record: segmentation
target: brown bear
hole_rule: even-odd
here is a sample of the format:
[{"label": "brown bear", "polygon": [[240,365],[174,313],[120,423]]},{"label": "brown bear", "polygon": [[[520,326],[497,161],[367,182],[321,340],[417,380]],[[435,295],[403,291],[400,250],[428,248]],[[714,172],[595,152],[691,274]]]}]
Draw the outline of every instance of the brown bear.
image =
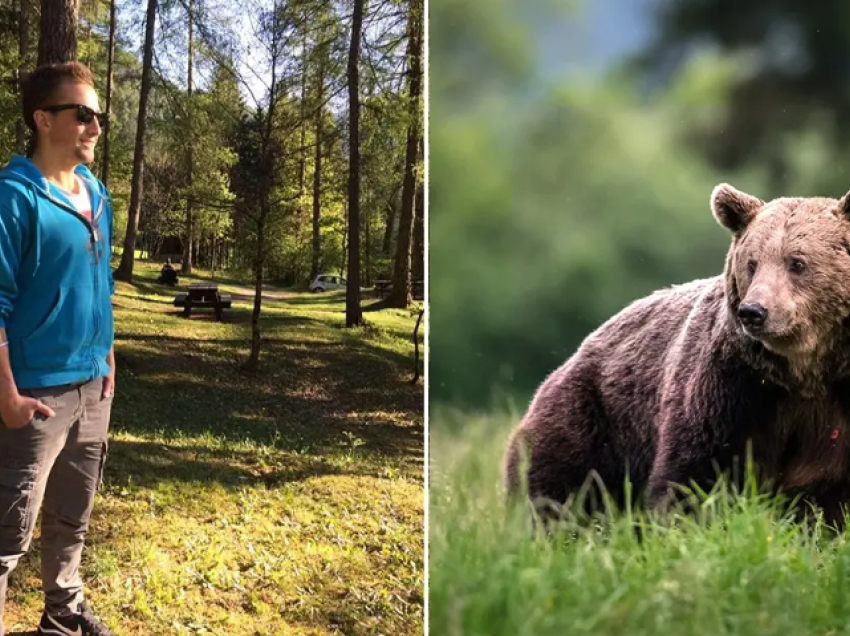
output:
[{"label": "brown bear", "polygon": [[710,202],[714,218],[733,234],[722,275],[660,290],[627,306],[586,338],[574,354],[541,384],[509,442],[504,464],[507,491],[562,504],[588,483],[601,482],[614,501],[624,505],[627,470],[635,500],[644,493],[650,509],[663,509],[678,498],[676,485],[711,487],[720,471],[737,472],[750,451],[757,474],[778,489],[821,506],[828,521],[841,525],[843,504],[850,499],[850,191],[840,200],[825,198],[780,198],[766,202],[721,183],[712,192]]}]

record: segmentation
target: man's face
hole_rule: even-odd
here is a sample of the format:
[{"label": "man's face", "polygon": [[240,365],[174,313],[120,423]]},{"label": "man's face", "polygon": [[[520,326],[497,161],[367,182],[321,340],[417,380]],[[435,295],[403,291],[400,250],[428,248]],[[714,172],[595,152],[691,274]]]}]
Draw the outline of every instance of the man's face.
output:
[{"label": "man's face", "polygon": [[[39,146],[44,145],[44,150],[49,152],[57,158],[65,159],[69,165],[79,163],[90,164],[94,159],[94,148],[101,131],[98,120],[95,116],[88,124],[82,123],[78,120],[77,109],[73,108],[53,112],[38,110],[35,114],[41,136]],[[53,106],[69,104],[77,104],[86,106],[99,113],[98,96],[93,87],[78,82],[64,82],[45,106]]]}]

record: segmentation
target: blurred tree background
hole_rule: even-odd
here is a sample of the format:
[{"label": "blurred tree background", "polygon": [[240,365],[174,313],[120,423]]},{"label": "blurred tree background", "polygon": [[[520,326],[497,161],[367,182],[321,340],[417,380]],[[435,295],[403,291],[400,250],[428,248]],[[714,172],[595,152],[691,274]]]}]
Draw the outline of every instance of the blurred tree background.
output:
[{"label": "blurred tree background", "polygon": [[709,194],[723,180],[763,198],[790,195],[842,196],[850,187],[845,168],[850,155],[850,3],[837,0],[687,0],[431,0],[430,5],[430,201],[429,224],[430,300],[430,389],[433,403],[485,409],[508,398],[521,408],[544,377],[573,352],[587,334],[629,302],[655,289],[721,273],[729,237],[709,213]]}]

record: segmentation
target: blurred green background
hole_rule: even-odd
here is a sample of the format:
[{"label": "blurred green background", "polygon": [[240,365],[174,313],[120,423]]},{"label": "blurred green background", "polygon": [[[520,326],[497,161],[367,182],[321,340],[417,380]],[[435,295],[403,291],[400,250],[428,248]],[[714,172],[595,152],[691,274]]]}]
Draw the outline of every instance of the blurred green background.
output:
[{"label": "blurred green background", "polygon": [[541,380],[571,354],[588,333],[631,301],[658,288],[720,273],[730,237],[712,218],[708,199],[715,184],[725,181],[760,197],[822,195],[840,197],[850,188],[846,167],[850,146],[850,2],[834,0],[675,0],[431,0],[429,29],[430,133],[429,265],[430,269],[430,392],[432,404],[485,410],[511,402],[521,409]]}]

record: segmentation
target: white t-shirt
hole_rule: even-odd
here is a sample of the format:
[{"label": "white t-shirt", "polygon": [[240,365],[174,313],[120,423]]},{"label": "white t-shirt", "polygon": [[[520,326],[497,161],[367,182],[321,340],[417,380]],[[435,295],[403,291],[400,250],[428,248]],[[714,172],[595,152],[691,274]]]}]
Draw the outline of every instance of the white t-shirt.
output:
[{"label": "white t-shirt", "polygon": [[92,217],[91,202],[87,188],[79,175],[75,175],[75,188],[74,192],[70,192],[62,188],[55,184],[50,184],[55,187],[67,197],[77,211],[91,221]]}]

